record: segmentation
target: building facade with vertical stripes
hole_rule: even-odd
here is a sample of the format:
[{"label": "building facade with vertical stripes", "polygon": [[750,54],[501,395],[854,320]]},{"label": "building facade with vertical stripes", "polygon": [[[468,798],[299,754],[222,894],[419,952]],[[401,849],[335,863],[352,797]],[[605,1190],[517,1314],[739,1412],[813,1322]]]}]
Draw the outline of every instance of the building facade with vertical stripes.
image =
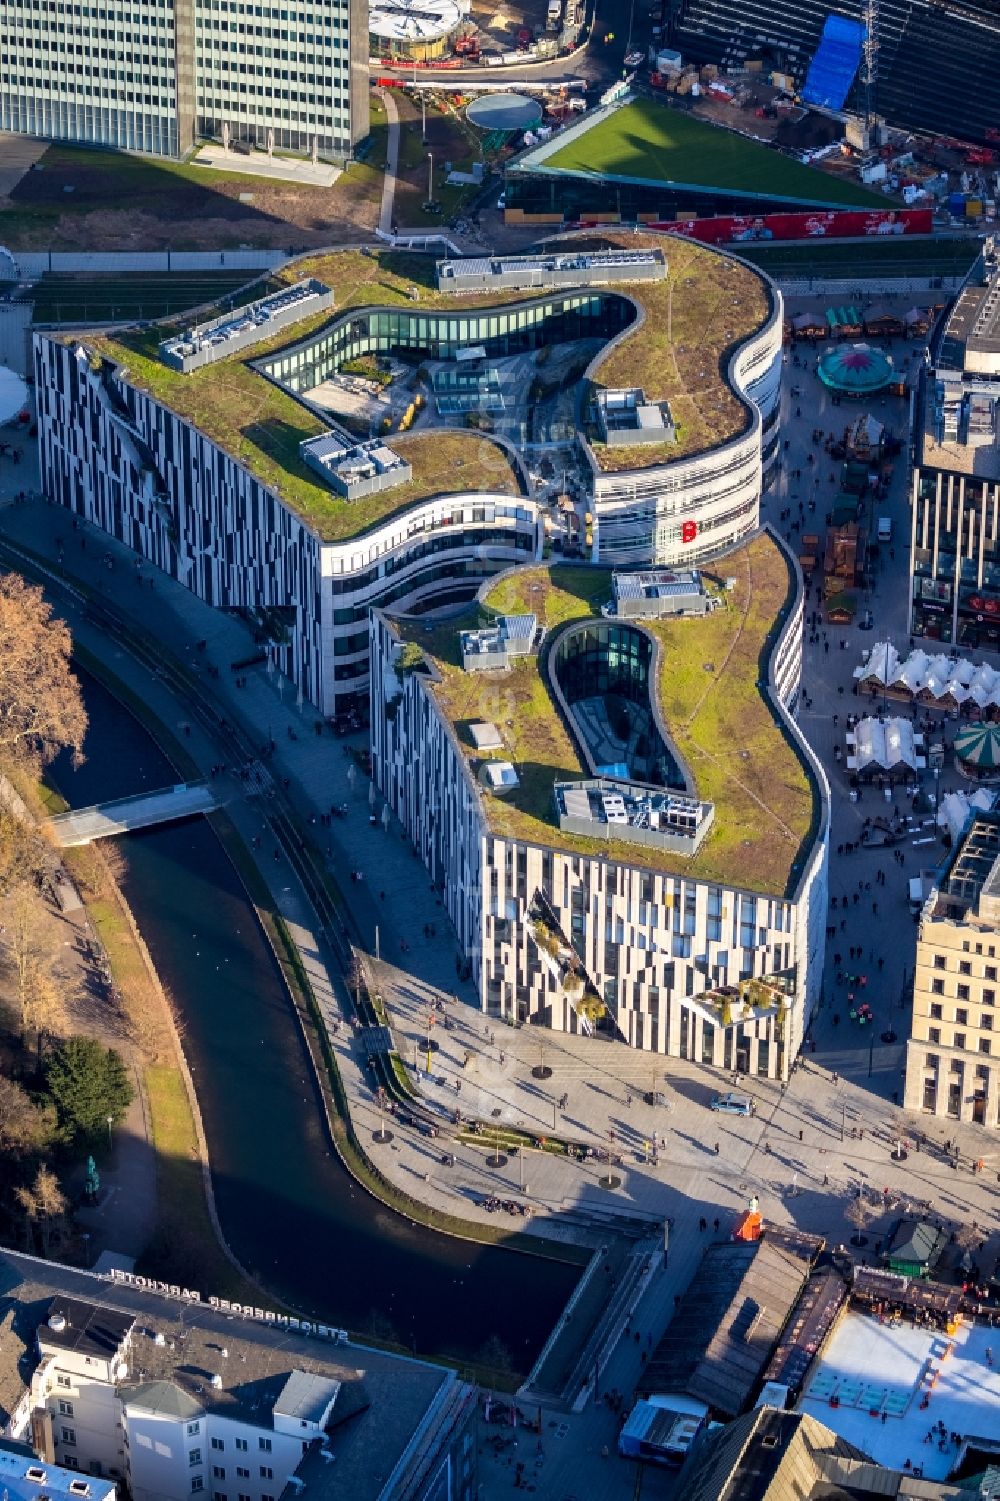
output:
[{"label": "building facade with vertical stripes", "polygon": [[286,151],[345,159],[368,132],[367,6],[360,0],[283,0],[281,7],[234,0],[107,0],[101,7],[62,0],[0,0],[0,130],[174,158],[184,155],[201,137],[219,137],[227,126],[230,138]]},{"label": "building facade with vertical stripes", "polygon": [[[498,747],[523,709],[516,675],[538,670],[529,698],[538,720],[540,696],[553,695],[573,739],[578,739],[562,695],[553,685],[560,644],[582,628],[571,624],[547,632],[537,651],[538,666],[488,672],[450,691],[442,626],[418,664],[408,652],[423,642],[376,609],[371,618],[371,718],[373,777],[421,857],[451,919],[485,1014],[514,1025],[531,1024],[584,1035],[599,1027],[634,1048],[761,1077],[787,1078],[820,995],[826,942],[829,820],[829,784],[792,718],[802,646],[801,578],[789,557],[794,598],[766,647],[767,679],[761,690],[778,733],[792,745],[808,777],[813,809],[778,877],[758,859],[756,879],[733,861],[664,859],[609,824],[582,842],[568,839],[556,815],[553,767],[514,757],[512,790],[497,789],[483,770],[492,752],[469,751],[470,719],[491,715],[496,724],[472,724],[472,730],[498,730]],[[595,629],[607,642],[598,690],[604,694],[627,654],[632,625]],[[593,1006],[585,1008],[563,978],[567,956],[574,974],[585,975]],[[716,805],[713,826],[722,842],[731,836],[731,809]],[[530,605],[544,609],[544,589],[529,570]],[[656,701],[656,649],[641,698]],[[756,743],[771,746],[770,777],[781,777],[768,734]],[[737,996],[756,993],[762,1004],[742,1009]],[[488,611],[492,585],[483,585],[479,601]],[[518,812],[507,817],[499,805],[515,798]],[[558,759],[547,732],[548,760]],[[697,640],[698,622],[685,626]]]},{"label": "building facade with vertical stripes", "polygon": [[911,540],[910,634],[969,647],[1000,647],[1000,261],[995,240],[988,240],[937,340],[934,361],[922,371],[914,399]]}]

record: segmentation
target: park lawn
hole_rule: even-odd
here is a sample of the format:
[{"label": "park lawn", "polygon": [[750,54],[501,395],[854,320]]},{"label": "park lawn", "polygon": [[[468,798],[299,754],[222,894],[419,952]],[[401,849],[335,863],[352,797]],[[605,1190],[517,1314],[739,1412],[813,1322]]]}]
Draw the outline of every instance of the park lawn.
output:
[{"label": "park lawn", "polygon": [[760,194],[830,206],[887,207],[887,198],[856,183],[805,165],[776,151],[655,100],[639,99],[624,106],[544,159],[544,167],[591,175],[616,176]]},{"label": "park lawn", "polygon": [[185,250],[326,245],[332,240],[357,239],[373,228],[381,195],[382,171],[363,162],[352,163],[329,189],[239,173],[221,172],[182,161],[53,144],[0,205],[0,240],[17,249],[78,251],[81,245],[93,250]]},{"label": "park lawn", "polygon": [[801,854],[818,818],[818,791],[800,756],[760,691],[767,659],[792,593],[792,576],[784,554],[770,536],[762,534],[718,563],[719,577],[735,578],[724,607],[703,618],[643,622],[660,647],[658,701],[667,731],[693,775],[698,796],[715,804],[715,823],[694,858],[621,841],[590,839],[558,831],[553,801],[553,783],[588,775],[576,744],[551,695],[539,658],[520,659],[501,677],[463,672],[459,658],[457,632],[505,613],[531,610],[551,632],[575,620],[599,617],[600,605],[611,596],[609,571],[561,566],[526,569],[497,583],[478,606],[461,619],[431,627],[399,621],[400,635],[420,645],[441,676],[431,689],[469,758],[475,754],[467,727],[475,721],[495,721],[504,737],[504,754],[517,768],[520,786],[502,798],[484,796],[483,805],[494,834],[539,844],[785,896],[793,890],[801,873]]},{"label": "park lawn", "polygon": [[222,1249],[209,1213],[193,1118],[183,1077],[176,1064],[156,1064],[145,1069],[144,1081],[150,1112],[157,1167],[157,1224],[152,1241],[139,1262],[139,1268],[163,1280],[186,1286],[206,1288],[214,1294],[256,1304],[261,1291],[241,1277]]}]

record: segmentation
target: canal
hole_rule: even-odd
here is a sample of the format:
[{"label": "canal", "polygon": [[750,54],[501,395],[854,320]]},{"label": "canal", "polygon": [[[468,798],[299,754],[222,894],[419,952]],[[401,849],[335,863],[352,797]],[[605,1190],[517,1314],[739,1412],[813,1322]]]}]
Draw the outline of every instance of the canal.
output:
[{"label": "canal", "polygon": [[[579,1270],[565,1264],[454,1239],[417,1226],[383,1207],[355,1184],[328,1142],[311,1068],[279,970],[236,873],[208,822],[202,819],[128,835],[118,842],[126,863],[123,887],[160,976],[178,1011],[208,1141],[216,1202],[224,1234],[239,1259],[278,1298],[331,1324],[394,1339],[422,1354],[470,1359],[494,1336],[505,1346],[516,1370],[526,1374],[571,1291]],[[90,724],[83,763],[77,770],[61,757],[52,776],[67,802],[78,807],[170,784],[177,776],[149,734],[100,683],[80,673]]]}]

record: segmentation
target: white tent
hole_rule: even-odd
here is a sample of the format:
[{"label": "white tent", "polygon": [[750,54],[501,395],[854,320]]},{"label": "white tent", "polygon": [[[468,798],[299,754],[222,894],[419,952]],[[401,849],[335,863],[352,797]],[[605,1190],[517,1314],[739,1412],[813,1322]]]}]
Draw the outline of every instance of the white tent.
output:
[{"label": "white tent", "polygon": [[895,718],[883,721],[870,716],[858,721],[854,729],[854,758],[856,770],[860,772],[879,770],[886,772],[900,770],[917,770],[918,759],[913,727],[909,719]]},{"label": "white tent", "polygon": [[887,685],[898,669],[900,661],[898,653],[890,641],[877,642],[872,648],[865,663],[855,670],[854,677],[863,680],[874,680]]},{"label": "white tent", "polygon": [[971,794],[960,791],[946,793],[941,800],[936,821],[939,826],[948,830],[953,841],[959,837],[967,822],[971,811],[975,809],[987,811],[993,807],[997,797],[996,792],[986,788],[982,788]]}]

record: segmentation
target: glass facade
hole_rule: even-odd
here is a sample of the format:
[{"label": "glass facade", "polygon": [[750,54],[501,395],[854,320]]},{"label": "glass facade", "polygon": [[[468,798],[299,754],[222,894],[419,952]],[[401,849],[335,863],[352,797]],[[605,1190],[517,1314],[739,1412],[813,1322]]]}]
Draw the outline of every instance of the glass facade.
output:
[{"label": "glass facade", "polygon": [[962,475],[930,471],[919,473],[915,491],[916,512],[911,585],[912,614],[911,634],[969,647],[1000,648],[1000,485]]},{"label": "glass facade", "polygon": [[101,7],[58,0],[4,0],[0,30],[0,129],[173,157],[189,150],[197,136],[221,136],[224,123],[233,139],[267,146],[270,131],[274,148],[307,153],[314,147],[326,156],[347,157],[352,148],[352,118],[365,110],[353,140],[367,134],[366,30],[356,1],[342,0],[284,0],[281,7],[234,0],[108,0]]},{"label": "glass facade", "polygon": [[542,173],[520,172],[516,168],[507,173],[505,185],[507,211],[519,211],[527,215],[544,215],[574,221],[594,216],[615,216],[626,222],[666,220],[717,215],[756,215],[768,211],[788,211],[788,201],[747,194],[730,193],[659,183],[634,183],[573,175],[568,173]]},{"label": "glass facade", "polygon": [[634,307],[622,297],[573,292],[513,306],[459,314],[436,314],[425,309],[371,308],[341,317],[316,337],[259,362],[258,367],[272,379],[296,393],[308,391],[335,375],[345,362],[369,354],[394,354],[419,358],[446,359],[468,345],[483,345],[489,359],[585,337],[611,338],[634,321]]},{"label": "glass facade", "polygon": [[584,741],[598,767],[624,761],[630,777],[657,785],[684,787],[685,781],[656,724],[651,705],[649,676],[653,653],[652,640],[643,632],[627,625],[606,623],[567,631],[552,650],[552,670],[570,708],[578,737]]}]

